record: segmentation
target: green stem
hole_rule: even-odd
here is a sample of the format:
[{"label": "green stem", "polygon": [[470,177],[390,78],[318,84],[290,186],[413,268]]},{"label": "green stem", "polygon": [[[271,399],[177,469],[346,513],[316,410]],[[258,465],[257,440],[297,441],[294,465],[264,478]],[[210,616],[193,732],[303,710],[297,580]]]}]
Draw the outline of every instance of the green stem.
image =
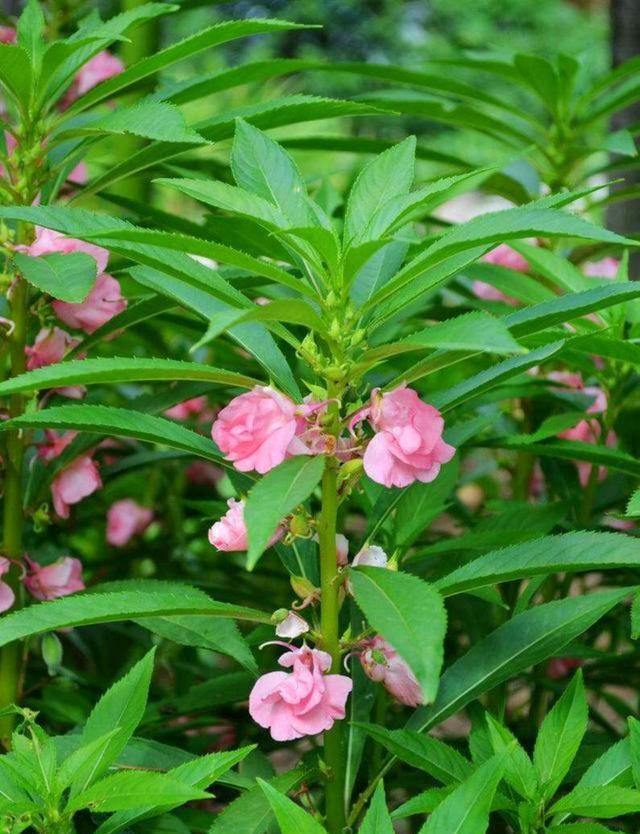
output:
[{"label": "green stem", "polygon": [[[3,555],[22,564],[22,546],[24,518],[22,500],[22,479],[24,456],[24,442],[20,431],[7,432],[6,444],[3,523]],[[17,277],[11,292],[11,315],[14,325],[13,333],[8,337],[12,377],[26,372],[25,350],[27,330],[28,298],[28,286],[22,278]],[[0,649],[0,709],[17,702],[21,685],[23,652],[20,643],[12,643]],[[9,748],[15,717],[5,716],[0,719],[0,741]],[[16,608],[21,604],[20,567],[15,564],[6,579],[16,594]],[[15,395],[11,398],[9,412],[12,418],[22,414],[25,406],[24,396]]]},{"label": "green stem", "polygon": [[[337,460],[328,457],[322,483],[322,507],[318,532],[320,551],[321,585],[321,620],[322,648],[332,656],[332,673],[339,673],[341,658],[339,639],[339,594],[338,569],[336,557],[336,536],[338,503],[337,492]],[[345,779],[343,745],[343,723],[337,720],[331,729],[324,734],[324,757],[327,770],[326,793],[326,827],[330,834],[342,834],[345,825],[344,784]]]}]

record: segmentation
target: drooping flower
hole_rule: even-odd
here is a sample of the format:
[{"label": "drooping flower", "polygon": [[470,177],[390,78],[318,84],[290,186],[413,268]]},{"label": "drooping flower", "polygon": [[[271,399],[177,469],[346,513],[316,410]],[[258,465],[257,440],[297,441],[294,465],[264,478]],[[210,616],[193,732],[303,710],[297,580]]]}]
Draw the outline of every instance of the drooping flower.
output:
[{"label": "drooping flower", "polygon": [[62,233],[41,227],[36,227],[36,236],[34,241],[28,246],[20,248],[33,257],[43,255],[55,253],[69,254],[75,252],[85,253],[93,257],[96,261],[98,275],[106,270],[109,254],[107,250],[102,247],[73,238],[64,236]]},{"label": "drooping flower", "polygon": [[[0,580],[0,613],[5,611],[12,607],[15,601],[15,595],[13,590],[8,583]],[[0,557],[0,576],[3,576],[8,573],[11,568],[11,561],[4,557]]]},{"label": "drooping flower", "polygon": [[308,450],[296,436],[300,430],[299,407],[286,396],[270,387],[256,386],[251,390],[234,398],[219,414],[212,427],[212,438],[238,471],[256,471],[262,475],[277,466],[292,455],[309,454]]},{"label": "drooping flower", "polygon": [[122,296],[119,281],[104,272],[98,276],[91,290],[83,302],[75,303],[55,301],[51,304],[58,318],[70,327],[80,329],[89,334],[94,332],[124,310],[127,306],[127,300]]},{"label": "drooping flower", "polygon": [[304,646],[300,648],[289,646],[290,650],[279,657],[280,666],[293,669],[290,673],[279,671],[268,673],[259,678],[251,691],[249,701],[249,712],[254,721],[270,731],[272,738],[277,741],[289,741],[309,735],[315,735],[330,729],[336,720],[345,718],[346,701],[352,688],[352,682],[349,677],[338,674],[327,674],[331,666],[331,658],[328,653]]},{"label": "drooping flower", "polygon": [[378,388],[372,392],[370,407],[364,411],[376,433],[366,448],[363,461],[365,472],[371,479],[388,487],[405,487],[417,480],[427,483],[435,479],[439,473],[441,465],[450,461],[456,450],[442,439],[444,421],[436,408],[421,401],[416,392],[409,388],[401,386],[383,395]]},{"label": "drooping flower", "polygon": [[296,638],[309,631],[310,628],[308,622],[294,611],[289,611],[286,617],[275,627],[275,632],[278,637],[291,640]]},{"label": "drooping flower", "polygon": [[37,453],[39,457],[48,463],[61,455],[77,435],[77,432],[73,431],[66,432],[60,436],[56,431],[49,429],[45,429],[46,442],[37,445]]},{"label": "drooping flower", "polygon": [[372,639],[365,642],[360,656],[360,660],[364,671],[371,680],[382,683],[387,690],[396,700],[405,705],[415,707],[424,702],[420,687],[411,669],[390,644],[378,635]]},{"label": "drooping flower", "polygon": [[24,347],[27,358],[27,369],[32,370],[60,362],[68,351],[79,343],[65,331],[58,327],[42,328],[38,334],[33,345]]},{"label": "drooping flower", "polygon": [[[210,528],[208,535],[209,541],[217,550],[230,552],[246,551],[248,547],[247,530],[244,515],[245,501],[232,498],[227,503],[229,508],[226,514]],[[269,540],[269,546],[275,544],[284,535],[284,526],[280,525]]]},{"label": "drooping flower", "polygon": [[107,524],[106,539],[109,544],[116,547],[125,547],[133,537],[144,532],[152,521],[154,514],[152,510],[139,504],[132,499],[123,499],[113,503],[107,513]]},{"label": "drooping flower", "polygon": [[82,455],[73,461],[56,475],[51,484],[51,489],[55,511],[62,518],[68,518],[70,514],[70,506],[79,502],[101,487],[102,483],[97,465],[90,455]]},{"label": "drooping flower", "polygon": [[26,556],[28,571],[24,579],[24,585],[34,598],[42,601],[54,599],[72,594],[85,589],[85,585],[82,576],[82,564],[79,559],[66,556],[59,559],[50,565],[44,566]]}]

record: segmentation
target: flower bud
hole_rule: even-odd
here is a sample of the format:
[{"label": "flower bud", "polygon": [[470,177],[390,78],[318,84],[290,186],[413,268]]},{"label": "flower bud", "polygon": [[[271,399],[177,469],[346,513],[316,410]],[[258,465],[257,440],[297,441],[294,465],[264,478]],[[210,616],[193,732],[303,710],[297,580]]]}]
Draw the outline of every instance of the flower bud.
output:
[{"label": "flower bud", "polygon": [[305,599],[315,593],[316,589],[314,585],[305,577],[291,576],[290,581],[291,586],[295,594],[300,598]]}]

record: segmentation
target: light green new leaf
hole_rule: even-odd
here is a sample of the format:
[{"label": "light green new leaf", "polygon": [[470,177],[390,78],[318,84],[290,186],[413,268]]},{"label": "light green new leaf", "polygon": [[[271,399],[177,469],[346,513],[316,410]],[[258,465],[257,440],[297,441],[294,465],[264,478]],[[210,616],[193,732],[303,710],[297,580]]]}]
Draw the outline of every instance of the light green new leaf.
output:
[{"label": "light green new leaf", "polygon": [[431,703],[436,696],[443,657],[443,643],[446,630],[447,618],[442,598],[434,588],[419,578],[408,574],[378,568],[362,567],[351,571],[350,575],[355,599],[372,627],[389,642],[410,667],[420,686],[425,703]]},{"label": "light green new leaf", "polygon": [[141,806],[145,807],[152,803],[161,807],[174,807],[193,800],[211,798],[211,794],[200,789],[191,787],[176,779],[164,774],[147,771],[124,771],[106,777],[70,800],[65,810],[71,813],[87,807],[96,812],[127,811]]},{"label": "light green new leaf", "polygon": [[388,810],[385,796],[384,785],[380,782],[375,791],[364,819],[358,831],[358,834],[394,834],[393,824]]},{"label": "light green new leaf", "polygon": [[265,794],[275,816],[282,834],[326,834],[326,830],[307,812],[287,797],[285,794],[281,793],[262,779],[258,779],[258,783]]},{"label": "light green new leaf", "polygon": [[[58,789],[62,791],[71,785],[74,780],[80,784],[82,790],[93,781],[93,777],[103,770],[102,764],[107,756],[113,739],[123,733],[121,727],[117,726],[74,750],[62,763],[58,770],[56,779]],[[107,761],[104,767],[109,766]]]},{"label": "light green new leaf", "polygon": [[232,387],[251,388],[255,385],[259,385],[260,381],[236,372],[219,369],[207,365],[168,359],[150,358],[92,358],[83,360],[68,361],[45,367],[12,378],[0,383],[0,395],[33,391],[62,386],[154,381],[204,381]]},{"label": "light green new leaf", "polygon": [[564,534],[543,537],[530,542],[514,545],[485,554],[438,580],[435,584],[439,591],[446,596],[465,592],[511,580],[553,573],[596,570],[619,567],[640,568],[640,554],[636,541],[628,536],[616,533],[578,531]]},{"label": "light green new leaf", "polygon": [[411,187],[415,172],[415,156],[416,138],[411,136],[376,157],[366,164],[358,176],[350,192],[345,215],[344,230],[344,242],[359,241],[359,236],[363,235],[369,223],[383,204],[393,197],[406,195]]},{"label": "light green new leaf", "polygon": [[545,718],[540,728],[534,748],[533,761],[543,798],[548,801],[555,793],[568,771],[576,755],[587,728],[588,712],[581,671],[574,676],[571,683]]},{"label": "light green new leaf", "polygon": [[0,83],[11,95],[24,111],[27,106],[31,96],[32,76],[32,69],[28,53],[20,46],[12,44],[0,44]]},{"label": "light green new leaf", "polygon": [[626,510],[626,516],[631,517],[635,517],[640,516],[640,489],[637,489],[631,496],[628,503]]},{"label": "light green new leaf", "polygon": [[90,714],[83,729],[79,751],[84,747],[94,743],[115,729],[116,731],[97,752],[93,758],[85,761],[85,765],[75,774],[71,788],[71,798],[83,792],[92,785],[99,776],[103,774],[125,747],[141,720],[145,710],[153,669],[155,650],[152,650],[102,696]]},{"label": "light green new leaf", "polygon": [[97,269],[95,258],[83,252],[74,252],[66,254],[55,253],[33,257],[19,253],[14,255],[14,262],[25,279],[40,290],[62,301],[72,303],[82,302],[89,293],[96,279]]},{"label": "light green new leaf", "polygon": [[249,493],[244,510],[244,516],[247,528],[248,540],[247,567],[251,571],[267,547],[270,539],[283,519],[299,505],[309,497],[321,479],[324,469],[325,461],[323,456],[294,456],[273,469],[258,481]]},{"label": "light green new leaf", "polygon": [[548,812],[550,816],[562,813],[582,817],[589,817],[607,819],[616,819],[621,815],[640,813],[640,791],[629,788],[613,785],[605,786],[577,787],[553,805]]},{"label": "light green new leaf", "polygon": [[441,802],[420,831],[420,834],[483,834],[487,830],[492,802],[503,773],[503,756],[496,756],[484,763],[446,798]]},{"label": "light green new leaf", "polygon": [[231,167],[235,180],[240,187],[262,198],[278,208],[291,225],[304,227],[317,225],[314,214],[307,199],[306,186],[293,160],[285,150],[262,131],[242,119],[237,119],[234,139],[231,155]]},{"label": "light green new leaf", "polygon": [[504,777],[506,782],[522,797],[529,801],[534,801],[538,788],[538,781],[535,769],[529,756],[510,730],[487,713],[485,717],[493,750],[496,755],[504,755]]}]

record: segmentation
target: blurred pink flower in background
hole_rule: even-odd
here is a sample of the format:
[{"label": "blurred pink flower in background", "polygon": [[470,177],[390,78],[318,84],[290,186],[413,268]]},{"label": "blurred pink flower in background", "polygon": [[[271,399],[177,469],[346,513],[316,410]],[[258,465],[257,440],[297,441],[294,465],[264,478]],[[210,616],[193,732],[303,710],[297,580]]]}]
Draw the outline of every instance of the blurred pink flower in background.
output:
[{"label": "blurred pink flower in background", "polygon": [[336,720],[345,718],[346,701],[352,688],[352,682],[349,677],[337,674],[326,674],[331,666],[331,657],[328,653],[304,646],[300,648],[289,646],[289,650],[278,659],[280,666],[293,668],[291,673],[276,671],[261,676],[254,685],[249,697],[249,713],[256,723],[269,730],[273,739],[277,741],[289,741],[308,735],[315,735],[331,728]]},{"label": "blurred pink flower in background", "polygon": [[547,663],[546,670],[547,677],[553,680],[560,680],[569,676],[571,672],[583,665],[583,661],[579,659],[566,657],[557,657],[552,659]]},{"label": "blurred pink flower in background", "polygon": [[224,471],[219,467],[212,463],[202,460],[192,461],[186,469],[185,474],[188,481],[195,486],[215,486],[224,476]]},{"label": "blurred pink flower in background", "polygon": [[127,300],[122,296],[119,282],[115,278],[103,272],[97,278],[93,287],[85,299],[79,303],[73,303],[58,301],[53,301],[52,306],[59,319],[69,326],[91,334],[121,312],[127,307]]},{"label": "blurred pink flower in background", "polygon": [[15,43],[16,39],[16,31],[13,27],[7,26],[0,26],[0,43],[7,44],[11,44]]},{"label": "blurred pink flower in background", "polygon": [[411,669],[390,644],[379,635],[362,643],[363,649],[360,655],[360,661],[365,672],[371,680],[382,683],[389,693],[398,701],[403,704],[414,707],[423,703],[423,696],[419,685]]},{"label": "blurred pink flower in background", "polygon": [[[483,256],[481,261],[520,272],[528,272],[529,266],[526,259],[506,244],[501,244]],[[472,283],[472,291],[479,298],[486,301],[500,301],[514,307],[519,304],[517,300],[507,295],[489,283],[475,279]]]},{"label": "blurred pink flower in background", "polygon": [[72,85],[65,97],[65,105],[67,106],[103,81],[121,73],[125,68],[123,62],[118,58],[105,50],[92,57],[78,72],[75,77]]},{"label": "blurred pink flower in background", "polygon": [[388,487],[405,487],[417,480],[426,483],[436,479],[442,465],[452,459],[456,450],[442,439],[444,422],[437,409],[421,400],[413,389],[401,386],[383,395],[378,388],[371,393],[371,406],[363,410],[361,418],[367,417],[376,433],[367,446],[364,456],[364,470],[371,479]]},{"label": "blurred pink flower in background", "polygon": [[107,513],[107,524],[106,539],[109,544],[116,547],[125,547],[133,537],[144,532],[151,523],[154,517],[153,511],[149,508],[142,506],[132,499],[122,499],[113,503]]},{"label": "blurred pink flower in background", "polygon": [[55,431],[50,429],[45,429],[44,433],[46,438],[46,442],[38,444],[37,451],[38,456],[47,463],[60,456],[77,435],[77,431],[68,431],[61,435]]},{"label": "blurred pink flower in background", "polygon": [[57,327],[41,328],[33,345],[25,347],[25,353],[27,357],[27,369],[32,370],[60,362],[68,351],[78,344],[77,340],[73,339],[67,332]]},{"label": "blurred pink flower in background", "polygon": [[[0,613],[5,611],[12,607],[15,601],[15,595],[13,590],[5,581],[0,581]],[[0,577],[8,573],[11,568],[11,561],[4,557],[0,557]]]},{"label": "blurred pink flower in background", "polygon": [[90,495],[101,487],[102,483],[97,465],[90,455],[81,455],[56,475],[51,484],[51,489],[55,511],[63,519],[69,518],[70,512],[70,506],[79,502]]},{"label": "blurred pink flower in background", "polygon": [[586,276],[612,279],[615,278],[620,264],[620,260],[612,257],[606,257],[598,261],[592,262],[586,262],[583,266],[583,272]]},{"label": "blurred pink flower in background", "polygon": [[24,584],[33,597],[41,601],[54,599],[72,594],[85,589],[85,585],[82,576],[82,564],[79,559],[70,557],[62,557],[50,565],[42,566],[37,562],[25,555],[28,571],[24,579]]}]

